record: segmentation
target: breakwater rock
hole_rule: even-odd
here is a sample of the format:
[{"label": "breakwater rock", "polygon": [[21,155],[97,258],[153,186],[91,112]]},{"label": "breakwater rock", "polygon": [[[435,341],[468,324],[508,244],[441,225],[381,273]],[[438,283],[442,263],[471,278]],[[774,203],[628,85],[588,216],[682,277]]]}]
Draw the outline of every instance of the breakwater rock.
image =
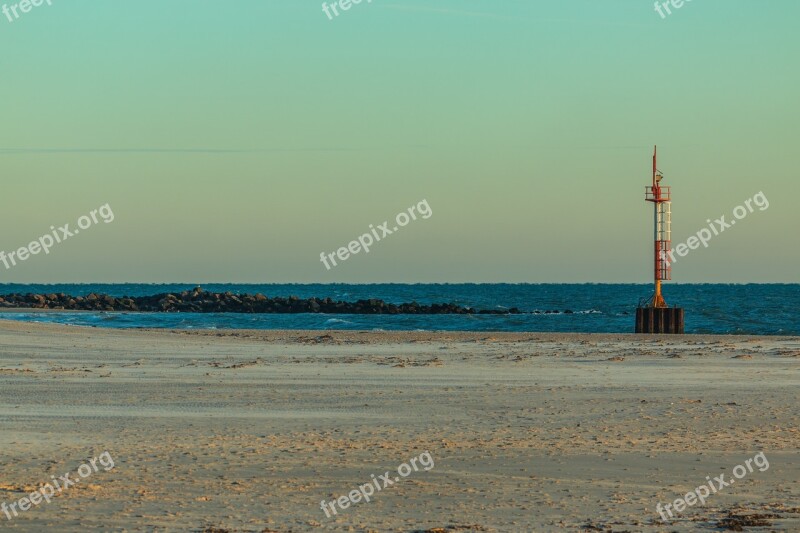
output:
[{"label": "breakwater rock", "polygon": [[23,308],[65,310],[141,312],[245,313],[319,313],[342,314],[518,314],[522,312],[516,308],[497,310],[479,310],[450,303],[425,305],[414,302],[398,304],[387,303],[379,299],[360,300],[355,302],[336,301],[329,298],[317,298],[301,299],[295,296],[270,298],[262,294],[235,294],[231,292],[219,293],[208,292],[197,286],[194,290],[177,293],[166,293],[149,296],[121,297],[93,293],[80,297],[63,294],[11,294],[0,296],[0,308]]}]

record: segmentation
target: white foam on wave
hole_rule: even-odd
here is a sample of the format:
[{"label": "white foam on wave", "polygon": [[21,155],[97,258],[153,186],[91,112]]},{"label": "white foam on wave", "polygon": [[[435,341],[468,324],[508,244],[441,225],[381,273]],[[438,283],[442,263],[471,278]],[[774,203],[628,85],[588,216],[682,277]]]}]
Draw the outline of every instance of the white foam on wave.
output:
[{"label": "white foam on wave", "polygon": [[347,324],[352,324],[354,323],[343,319],[332,318],[325,321],[326,324],[338,323]]}]

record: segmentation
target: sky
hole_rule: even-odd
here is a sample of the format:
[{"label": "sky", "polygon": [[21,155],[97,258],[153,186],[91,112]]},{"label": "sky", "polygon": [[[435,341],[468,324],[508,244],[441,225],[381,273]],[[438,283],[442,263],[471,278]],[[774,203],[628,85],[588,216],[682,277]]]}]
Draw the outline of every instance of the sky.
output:
[{"label": "sky", "polygon": [[[115,216],[7,268],[0,262],[0,282],[229,282],[233,283],[392,282],[648,282],[652,277],[653,206],[644,201],[654,144],[659,146],[659,167],[672,189],[673,247],[760,193],[770,201],[673,264],[673,282],[800,282],[798,172],[800,68],[799,3],[794,0],[693,0],[662,18],[649,0],[533,2],[526,0],[366,0],[330,19],[317,0],[190,0],[115,2],[52,0],[11,21],[0,13],[0,251],[13,252],[107,204]],[[319,254],[330,254],[387,221],[425,199],[431,212],[327,270]]]}]

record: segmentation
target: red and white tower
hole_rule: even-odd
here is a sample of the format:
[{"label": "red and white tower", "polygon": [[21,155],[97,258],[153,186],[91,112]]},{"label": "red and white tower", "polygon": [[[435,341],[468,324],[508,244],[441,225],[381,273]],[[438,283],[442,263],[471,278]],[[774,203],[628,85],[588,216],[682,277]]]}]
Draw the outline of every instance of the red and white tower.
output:
[{"label": "red and white tower", "polygon": [[654,293],[644,306],[636,309],[636,333],[676,333],[680,334],[684,332],[684,309],[675,307],[668,307],[662,294],[662,281],[671,280],[671,268],[669,257],[671,250],[671,194],[670,187],[660,185],[664,175],[657,168],[657,148],[654,147],[651,185],[646,187],[645,200],[654,204],[654,246],[653,250],[654,270]]},{"label": "red and white tower", "polygon": [[662,295],[661,285],[662,281],[671,280],[671,267],[667,256],[671,251],[671,194],[670,187],[659,185],[664,176],[657,168],[657,147],[654,147],[652,175],[652,185],[646,188],[646,201],[654,203],[654,275],[655,289],[653,297],[650,303],[650,307],[659,308],[664,308],[668,307]]}]

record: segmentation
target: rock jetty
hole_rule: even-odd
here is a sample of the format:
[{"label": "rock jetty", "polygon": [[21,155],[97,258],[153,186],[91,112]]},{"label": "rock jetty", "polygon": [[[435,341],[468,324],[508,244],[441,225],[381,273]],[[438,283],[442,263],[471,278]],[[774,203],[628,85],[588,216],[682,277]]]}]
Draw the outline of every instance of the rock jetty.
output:
[{"label": "rock jetty", "polygon": [[425,305],[414,302],[398,304],[387,303],[379,299],[359,300],[355,302],[336,301],[329,298],[316,298],[302,299],[295,296],[270,298],[262,294],[235,294],[231,292],[219,293],[208,292],[197,286],[194,290],[177,293],[166,293],[149,296],[121,297],[93,293],[79,297],[62,294],[11,294],[0,296],[0,308],[21,308],[65,310],[136,312],[246,313],[314,313],[349,314],[521,314],[518,308],[498,310],[479,310],[450,303]]}]

